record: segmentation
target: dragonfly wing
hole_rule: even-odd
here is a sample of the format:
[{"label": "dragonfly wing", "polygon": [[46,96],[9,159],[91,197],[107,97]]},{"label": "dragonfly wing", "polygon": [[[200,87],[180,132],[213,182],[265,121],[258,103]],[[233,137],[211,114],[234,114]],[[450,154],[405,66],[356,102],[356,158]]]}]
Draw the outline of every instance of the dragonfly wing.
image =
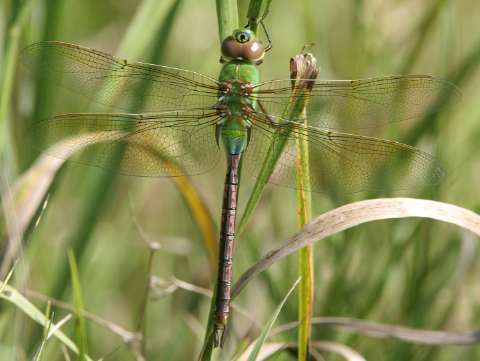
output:
[{"label": "dragonfly wing", "polygon": [[[296,172],[297,156],[297,142],[301,140],[307,142],[309,151],[310,186],[307,190],[317,192],[323,192],[330,191],[333,187],[341,192],[352,193],[366,190],[385,189],[386,183],[390,181],[394,189],[406,189],[421,185],[438,183],[444,174],[437,161],[430,155],[416,148],[400,143],[371,137],[338,132],[326,131],[318,128],[308,127],[291,122],[278,126],[269,125],[257,119],[252,133],[260,133],[257,139],[263,138],[264,144],[254,144],[255,152],[262,155],[266,155],[270,146],[276,151],[283,150],[270,179],[271,183],[286,186],[292,188],[297,188]],[[251,153],[251,158],[259,158]]]},{"label": "dragonfly wing", "polygon": [[[450,82],[425,75],[410,75],[408,76],[394,76],[357,80],[347,80],[317,81],[313,87],[310,97],[310,102],[307,114],[310,124],[316,127],[342,130],[344,131],[353,130],[357,131],[372,129],[393,122],[416,119],[429,111],[434,103],[443,92],[448,92],[454,96],[459,96],[459,89]],[[284,111],[289,102],[292,92],[291,87],[292,81],[288,79],[267,82],[260,85],[255,96],[258,100],[258,112],[268,114],[276,123],[288,120]]]},{"label": "dragonfly wing", "polygon": [[216,113],[209,116],[195,112],[175,112],[143,115],[135,114],[105,114],[83,113],[62,114],[38,122],[33,129],[31,141],[38,145],[49,155],[58,158],[68,158],[74,150],[80,152],[71,161],[115,171],[128,175],[151,177],[201,174],[211,169],[218,163],[219,151],[214,139],[215,135]]},{"label": "dragonfly wing", "polygon": [[158,112],[176,110],[204,108],[211,108],[216,101],[218,88],[216,80],[195,72],[169,67],[138,62],[129,62],[106,53],[72,44],[60,42],[40,42],[29,46],[21,53],[24,64],[39,77],[39,81],[53,82],[95,102],[124,111],[147,112]]}]

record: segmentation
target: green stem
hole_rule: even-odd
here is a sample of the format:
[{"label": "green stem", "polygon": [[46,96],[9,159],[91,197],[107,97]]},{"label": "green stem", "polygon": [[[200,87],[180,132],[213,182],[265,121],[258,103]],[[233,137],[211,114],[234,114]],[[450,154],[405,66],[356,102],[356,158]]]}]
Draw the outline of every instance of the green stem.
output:
[{"label": "green stem", "polygon": [[216,6],[217,12],[218,24],[220,43],[227,37],[232,34],[234,30],[238,28],[239,21],[238,20],[238,7],[237,0],[216,0]]},{"label": "green stem", "polygon": [[425,47],[424,46],[431,29],[435,23],[435,21],[443,8],[447,0],[433,0],[432,4],[428,11],[425,13],[418,26],[414,29],[414,34],[418,34],[416,38],[416,41],[400,67],[399,74],[408,74],[411,70],[413,66],[418,58],[420,53]]},{"label": "green stem", "polygon": [[268,13],[270,5],[273,0],[251,0],[248,9],[247,16],[249,23],[250,29],[256,33],[258,27],[259,21],[266,17]]},{"label": "green stem", "polygon": [[[81,214],[77,223],[78,227],[74,230],[70,236],[69,243],[80,261],[86,249],[95,226],[104,208],[108,203],[109,195],[112,194],[113,185],[116,178],[113,172],[97,172],[92,171],[88,177],[85,177],[87,184],[83,195],[85,200]],[[158,8],[158,2],[150,0],[145,0],[140,6],[119,48],[125,52],[120,55],[132,58],[138,58],[144,53],[150,44],[144,41],[140,42],[141,46],[139,46],[138,41],[132,34],[138,34],[138,24],[142,22],[150,24],[143,33],[142,38],[153,39],[159,33],[163,32],[165,16],[168,16],[170,8],[176,5],[176,0],[169,0],[170,7],[161,6],[161,14]],[[59,298],[63,293],[68,282],[68,278],[63,276],[65,268],[69,266],[64,263],[58,273],[59,275],[53,288],[52,294],[55,298]],[[118,163],[120,163],[121,157],[121,152],[118,159]],[[148,16],[149,14],[154,17],[151,20]]]},{"label": "green stem", "polygon": [[[299,293],[299,306],[298,361],[308,361],[310,339],[311,335],[311,321],[313,313],[314,279],[313,245],[309,245],[299,251],[299,275],[301,279]],[[310,184],[309,151],[307,139],[303,138],[296,138],[296,145],[297,152],[296,163],[297,199],[297,216],[299,229],[303,228],[306,224],[310,223],[312,216],[311,203],[311,194],[308,192],[311,188]],[[318,74],[318,70],[316,64],[316,59],[310,54],[300,54],[291,59],[291,79],[310,79],[315,80]],[[307,117],[308,95],[302,105],[300,115],[297,120],[304,125],[302,126],[307,126]],[[295,87],[303,91],[307,94],[311,91],[311,83],[307,83],[297,80]]]},{"label": "green stem", "polygon": [[5,54],[3,73],[3,77],[0,90],[0,153],[4,152],[7,139],[8,127],[8,121],[10,114],[11,97],[13,88],[15,71],[17,64],[20,45],[20,36],[29,14],[33,0],[31,0],[24,3],[19,11],[13,24],[8,31],[8,36],[6,40],[7,44],[7,48]]},{"label": "green stem", "polygon": [[[298,350],[298,361],[305,361],[308,359],[311,330],[311,321],[313,313],[314,279],[313,245],[309,245],[299,251],[299,274],[301,278],[299,293],[299,315]],[[308,148],[308,144],[305,139],[297,139],[297,205],[298,225],[300,229],[311,221],[311,194],[305,190],[310,188],[309,152]],[[305,126],[307,122],[305,109],[302,113]]]}]

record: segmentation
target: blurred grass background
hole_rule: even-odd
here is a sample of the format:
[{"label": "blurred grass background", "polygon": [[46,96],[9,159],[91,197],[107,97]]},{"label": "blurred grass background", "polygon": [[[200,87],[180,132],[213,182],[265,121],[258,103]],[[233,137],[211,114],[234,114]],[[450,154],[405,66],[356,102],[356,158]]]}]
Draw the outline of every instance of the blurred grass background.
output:
[{"label": "blurred grass background", "polygon": [[[314,215],[356,199],[379,196],[412,196],[449,202],[479,212],[480,154],[480,92],[475,86],[480,80],[480,37],[478,33],[480,6],[476,0],[393,0],[303,1],[274,0],[266,22],[274,47],[261,66],[263,80],[289,77],[288,60],[310,42],[316,43],[312,50],[321,68],[320,79],[342,79],[410,73],[427,73],[456,82],[463,92],[462,100],[422,125],[402,124],[395,137],[437,155],[449,174],[439,187],[406,192],[364,193],[333,198],[320,194],[313,195]],[[212,275],[202,238],[186,203],[171,180],[116,177],[99,170],[68,163],[57,177],[39,221],[23,239],[22,255],[10,284],[21,290],[32,290],[73,304],[66,251],[72,246],[77,257],[84,306],[88,310],[133,332],[138,326],[146,281],[149,253],[142,236],[161,245],[153,261],[153,275],[167,281],[171,276],[205,288],[210,288]],[[352,317],[428,329],[470,330],[479,325],[478,282],[477,246],[473,237],[448,224],[416,219],[369,223],[330,238],[315,248],[315,315]],[[37,118],[64,110],[85,110],[85,102],[70,93],[37,84],[23,75],[16,56],[21,48],[38,40],[61,40],[107,51],[127,58],[194,70],[215,77],[219,70],[219,44],[214,1],[170,0],[164,15],[157,18],[158,24],[145,21],[145,34],[155,34],[145,46],[117,49],[133,26],[132,18],[145,1],[4,0],[0,5],[1,150],[3,195],[30,165],[36,154],[24,140],[30,124]],[[193,360],[201,344],[210,301],[205,296],[183,290],[173,292],[152,290],[146,315],[147,360]],[[269,185],[246,230],[236,243],[235,272],[237,276],[262,255],[296,231],[295,191]],[[337,340],[355,349],[369,360],[479,360],[479,347],[428,347],[313,326],[313,339]],[[254,319],[265,322],[297,276],[296,258],[292,257],[269,269],[268,275],[253,282],[237,301]],[[42,329],[10,304],[0,305],[0,360],[29,360],[41,341]],[[113,360],[134,360],[122,339],[92,322],[87,322],[88,354]],[[215,220],[220,219],[223,164],[213,172],[193,178]],[[234,310],[231,325],[231,346],[247,334],[258,335],[258,329],[249,319]],[[51,341],[44,352],[43,360],[64,360],[59,342]],[[281,323],[296,319],[296,301],[292,297],[280,317]],[[245,177],[239,201],[244,205],[252,182]],[[240,1],[240,24],[244,23],[248,1]],[[295,341],[294,330],[279,339]],[[234,347],[227,348],[219,359],[226,359]],[[46,303],[31,298],[42,311]],[[65,325],[65,333],[73,333],[73,324]],[[325,355],[325,360],[338,360],[333,355]],[[55,309],[57,321],[64,313]],[[138,42],[146,41],[139,32]]]}]

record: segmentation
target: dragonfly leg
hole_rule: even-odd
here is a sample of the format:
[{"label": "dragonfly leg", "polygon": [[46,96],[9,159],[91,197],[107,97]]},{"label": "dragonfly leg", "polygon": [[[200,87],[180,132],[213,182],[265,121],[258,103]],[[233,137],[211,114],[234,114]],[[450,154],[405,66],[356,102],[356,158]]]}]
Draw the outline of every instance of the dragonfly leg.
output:
[{"label": "dragonfly leg", "polygon": [[265,52],[267,52],[272,49],[273,46],[272,43],[271,39],[266,29],[263,18],[260,21],[260,23],[265,34],[267,39],[267,46],[265,48]]}]

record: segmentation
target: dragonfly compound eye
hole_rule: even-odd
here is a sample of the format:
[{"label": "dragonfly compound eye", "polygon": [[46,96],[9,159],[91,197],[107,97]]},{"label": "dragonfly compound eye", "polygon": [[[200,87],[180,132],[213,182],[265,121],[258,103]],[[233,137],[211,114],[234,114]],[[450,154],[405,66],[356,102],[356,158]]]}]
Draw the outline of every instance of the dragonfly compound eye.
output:
[{"label": "dragonfly compound eye", "polygon": [[263,45],[261,41],[257,40],[255,40],[248,42],[243,48],[243,52],[242,57],[247,60],[254,62],[256,62],[262,59],[265,53],[265,50]]},{"label": "dragonfly compound eye", "polygon": [[249,30],[236,30],[233,34],[225,39],[222,44],[222,55],[228,58],[235,59],[243,59],[252,62],[260,61],[263,58],[265,51],[261,41],[257,40],[253,32]]},{"label": "dragonfly compound eye", "polygon": [[243,57],[242,56],[243,49],[243,44],[240,43],[235,40],[233,36],[228,36],[222,43],[221,51],[223,56],[234,59]]}]

